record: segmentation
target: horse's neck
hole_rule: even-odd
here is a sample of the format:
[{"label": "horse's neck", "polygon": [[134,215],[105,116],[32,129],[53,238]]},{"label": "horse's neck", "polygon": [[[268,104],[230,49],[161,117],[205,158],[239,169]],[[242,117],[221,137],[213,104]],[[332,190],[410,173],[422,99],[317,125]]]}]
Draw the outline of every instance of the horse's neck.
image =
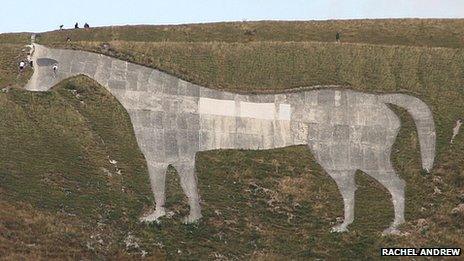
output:
[{"label": "horse's neck", "polygon": [[[82,51],[50,49],[42,47],[39,51],[42,56],[58,60],[59,62],[58,74],[54,77],[48,77],[46,84],[50,87],[62,80],[78,75],[85,75],[93,79],[108,90],[127,110],[159,110],[157,103],[172,99],[188,97],[187,100],[205,98],[219,100],[228,100],[258,103],[274,103],[278,96],[270,95],[242,95],[210,89],[196,85],[180,79],[176,77],[154,69],[138,65],[100,54]],[[46,73],[42,72],[42,75],[51,74],[47,71]],[[279,95],[284,99],[286,95]],[[48,67],[42,70],[51,70]]]},{"label": "horse's neck", "polygon": [[172,87],[176,86],[169,83],[173,77],[154,69],[149,68],[99,54],[82,51],[78,51],[62,50],[67,57],[73,57],[69,68],[64,68],[70,72],[70,76],[81,75],[85,75],[93,79],[105,88],[120,100],[121,95],[130,95],[136,92],[153,93],[159,93],[163,92],[163,87],[167,86]]}]

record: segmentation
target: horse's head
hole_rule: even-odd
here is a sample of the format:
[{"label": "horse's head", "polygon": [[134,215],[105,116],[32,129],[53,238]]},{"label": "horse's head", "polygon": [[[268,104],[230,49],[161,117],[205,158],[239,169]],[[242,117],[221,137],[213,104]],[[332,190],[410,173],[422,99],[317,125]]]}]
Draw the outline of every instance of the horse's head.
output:
[{"label": "horse's head", "polygon": [[31,78],[25,87],[25,89],[32,91],[46,91],[48,90],[61,81],[78,74],[81,72],[71,72],[73,62],[76,62],[74,58],[74,52],[69,50],[50,49],[37,44],[33,44],[31,52],[31,57],[34,71]]}]

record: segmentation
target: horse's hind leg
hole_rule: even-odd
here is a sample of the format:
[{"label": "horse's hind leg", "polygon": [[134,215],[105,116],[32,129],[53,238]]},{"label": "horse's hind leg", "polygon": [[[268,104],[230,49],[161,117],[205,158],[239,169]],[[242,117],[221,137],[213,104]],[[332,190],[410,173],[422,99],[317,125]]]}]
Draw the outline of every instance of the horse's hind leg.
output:
[{"label": "horse's hind leg", "polygon": [[384,230],[383,234],[395,234],[399,233],[398,226],[405,222],[404,216],[405,200],[404,192],[405,184],[404,180],[397,176],[397,175],[389,161],[388,166],[386,170],[372,170],[364,171],[370,176],[374,178],[382,184],[388,190],[391,195],[394,208],[394,220],[390,227]]},{"label": "horse's hind leg", "polygon": [[355,177],[355,170],[329,170],[328,173],[335,181],[343,198],[344,206],[344,221],[340,224],[335,226],[330,230],[333,232],[342,232],[347,231],[347,227],[353,222],[354,218],[355,191],[356,190]]},{"label": "horse's hind leg", "polygon": [[200,199],[197,186],[197,180],[195,170],[195,162],[194,161],[190,162],[185,162],[174,164],[180,178],[181,186],[184,192],[187,197],[190,209],[190,212],[188,216],[183,219],[184,223],[192,223],[198,221],[202,216],[199,201],[200,203]]}]

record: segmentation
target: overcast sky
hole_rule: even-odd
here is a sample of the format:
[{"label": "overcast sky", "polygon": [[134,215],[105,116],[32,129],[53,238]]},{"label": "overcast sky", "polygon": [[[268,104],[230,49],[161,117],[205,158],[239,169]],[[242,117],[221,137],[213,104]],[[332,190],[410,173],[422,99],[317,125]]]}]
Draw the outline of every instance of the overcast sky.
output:
[{"label": "overcast sky", "polygon": [[259,20],[312,20],[374,18],[409,18],[413,17],[428,18],[464,18],[464,0],[300,0],[156,0],[80,0],[76,1],[40,0],[23,1],[17,0],[5,0],[0,5],[0,32],[11,32],[30,31],[37,32],[57,29],[60,24],[64,24],[66,28],[72,27],[76,21],[83,25],[86,21],[92,26],[136,24],[172,24],[226,21]]}]

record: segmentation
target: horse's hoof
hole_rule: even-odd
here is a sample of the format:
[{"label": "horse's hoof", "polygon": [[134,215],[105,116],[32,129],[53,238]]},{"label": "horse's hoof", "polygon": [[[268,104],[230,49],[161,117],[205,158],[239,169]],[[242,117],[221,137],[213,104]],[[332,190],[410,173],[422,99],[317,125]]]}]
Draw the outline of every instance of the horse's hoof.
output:
[{"label": "horse's hoof", "polygon": [[189,214],[189,215],[183,218],[182,221],[185,225],[186,224],[198,223],[199,221],[202,217],[202,215],[200,214]]},{"label": "horse's hoof", "polygon": [[330,229],[330,232],[333,233],[337,233],[348,232],[347,225],[341,224],[336,226],[335,226]]},{"label": "horse's hoof", "polygon": [[400,235],[401,233],[399,229],[395,226],[390,226],[389,228],[385,229],[382,233],[383,236],[390,235]]},{"label": "horse's hoof", "polygon": [[152,222],[160,223],[159,218],[165,216],[166,214],[164,210],[158,211],[154,210],[151,214],[144,216],[139,219],[141,223],[154,223]]}]

